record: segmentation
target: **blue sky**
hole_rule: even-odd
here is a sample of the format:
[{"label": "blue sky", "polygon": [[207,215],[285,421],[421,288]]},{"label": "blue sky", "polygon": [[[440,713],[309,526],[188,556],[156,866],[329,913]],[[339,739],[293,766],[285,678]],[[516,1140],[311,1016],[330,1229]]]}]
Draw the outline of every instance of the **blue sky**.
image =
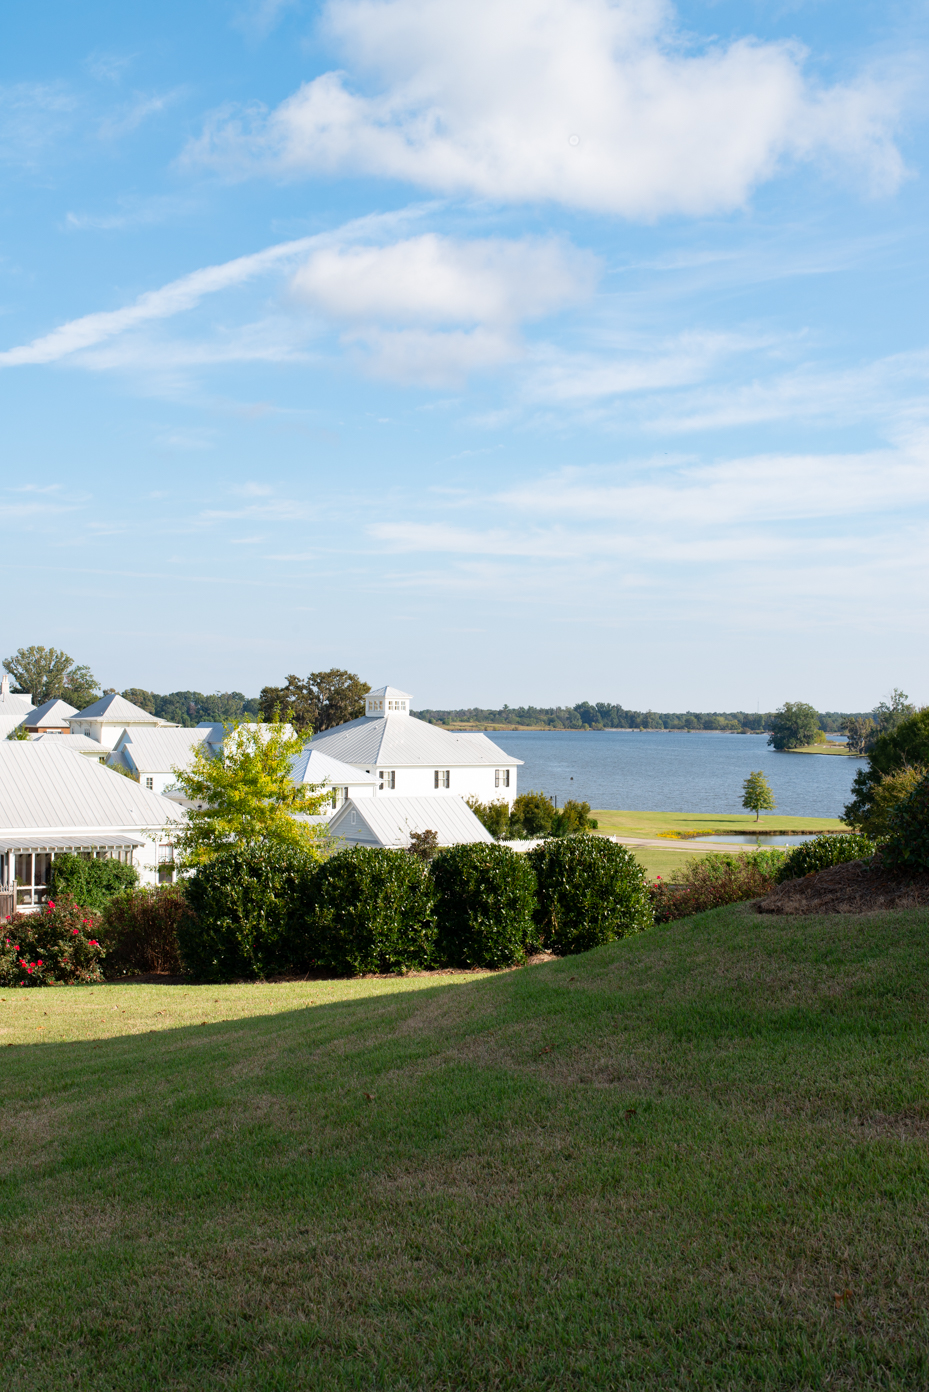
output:
[{"label": "blue sky", "polygon": [[246,690],[336,664],[408,688],[419,706],[608,700],[657,709],[770,708],[786,699],[867,709],[896,685],[929,701],[926,619],[929,452],[925,142],[928,17],[925,3],[662,3],[658,0],[337,0],[325,7],[288,0],[148,6],[9,2],[0,43],[0,393],[2,397],[4,654],[33,641],[64,647],[109,686]]}]

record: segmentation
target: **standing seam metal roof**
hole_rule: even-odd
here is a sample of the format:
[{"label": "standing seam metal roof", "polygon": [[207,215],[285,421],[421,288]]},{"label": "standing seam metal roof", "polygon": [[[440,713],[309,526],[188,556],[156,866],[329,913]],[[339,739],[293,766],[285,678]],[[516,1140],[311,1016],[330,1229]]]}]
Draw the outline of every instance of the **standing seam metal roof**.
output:
[{"label": "standing seam metal roof", "polygon": [[388,715],[383,717],[362,717],[314,736],[312,747],[344,762],[372,768],[376,765],[389,766],[429,766],[442,767],[480,766],[513,767],[524,762],[508,755],[483,734],[458,734],[440,729],[414,717]]},{"label": "standing seam metal roof", "polygon": [[366,825],[379,845],[391,847],[409,847],[410,833],[430,829],[436,831],[440,845],[480,842],[491,843],[493,838],[462,798],[452,795],[443,797],[379,798],[358,801],[348,800],[330,822],[330,834],[337,839],[340,835],[349,840],[352,834],[351,814],[355,813],[357,819],[353,829],[357,835],[359,824]]},{"label": "standing seam metal roof", "polygon": [[183,818],[176,805],[93,761],[55,746],[56,737],[40,741],[0,743],[0,834],[13,829],[74,828],[159,828]]}]

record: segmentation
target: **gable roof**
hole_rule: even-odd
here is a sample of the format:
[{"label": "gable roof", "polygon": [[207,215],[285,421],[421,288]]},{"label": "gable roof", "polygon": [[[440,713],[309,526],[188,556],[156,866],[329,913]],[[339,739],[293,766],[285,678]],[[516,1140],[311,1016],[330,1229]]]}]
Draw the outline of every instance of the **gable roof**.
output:
[{"label": "gable roof", "polygon": [[35,708],[30,694],[11,692],[7,690],[0,692],[0,739],[4,738],[24,720],[31,711]]},{"label": "gable roof", "polygon": [[84,720],[104,720],[108,723],[130,723],[139,722],[156,726],[164,726],[169,724],[115,693],[101,698],[82,710],[74,714],[76,718]]},{"label": "gable roof", "polygon": [[67,723],[70,717],[77,714],[77,710],[61,698],[52,698],[29,712],[21,723],[33,727],[43,724],[55,724],[63,726]]},{"label": "gable roof", "polygon": [[458,734],[444,730],[413,717],[395,718],[388,715],[383,717],[363,717],[313,736],[312,747],[342,761],[374,770],[375,766],[429,766],[442,767],[481,766],[512,767],[524,762],[506,754],[483,734]]},{"label": "gable roof", "polygon": [[[350,798],[329,822],[331,837],[389,847],[409,847],[411,832],[433,830],[437,833],[440,845],[480,842],[491,843],[493,838],[461,797],[449,795],[438,797],[430,796],[406,798],[389,796],[363,799],[356,803]],[[351,817],[354,812],[356,820],[352,825]]]},{"label": "gable roof", "polygon": [[171,771],[178,766],[187,766],[192,760],[194,746],[206,742],[211,728],[195,727],[143,727],[135,726],[126,731],[117,741],[113,755],[124,755],[124,762],[142,774]]},{"label": "gable roof", "polygon": [[181,819],[182,815],[175,804],[89,759],[77,757],[57,744],[65,736],[54,736],[44,740],[0,742],[0,833],[16,829],[75,828],[96,829],[149,828],[154,830]]},{"label": "gable roof", "polygon": [[328,781],[332,786],[377,784],[378,780],[376,774],[369,774],[355,766],[341,761],[308,744],[303,751],[292,761],[292,778],[295,783],[319,784]]}]

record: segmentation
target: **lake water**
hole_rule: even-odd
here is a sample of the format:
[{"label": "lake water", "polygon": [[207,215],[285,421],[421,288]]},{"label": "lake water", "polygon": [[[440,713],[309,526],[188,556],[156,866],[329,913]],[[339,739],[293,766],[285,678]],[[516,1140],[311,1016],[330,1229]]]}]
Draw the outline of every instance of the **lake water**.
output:
[{"label": "lake water", "polygon": [[714,732],[608,731],[487,731],[488,737],[509,754],[525,761],[518,773],[518,791],[540,790],[562,802],[569,797],[589,802],[592,808],[702,813],[741,813],[742,784],[751,771],[764,771],[777,801],[777,813],[789,816],[839,816],[849,800],[852,778],[865,761],[841,756],[786,754],[769,749],[766,735],[732,735]]}]

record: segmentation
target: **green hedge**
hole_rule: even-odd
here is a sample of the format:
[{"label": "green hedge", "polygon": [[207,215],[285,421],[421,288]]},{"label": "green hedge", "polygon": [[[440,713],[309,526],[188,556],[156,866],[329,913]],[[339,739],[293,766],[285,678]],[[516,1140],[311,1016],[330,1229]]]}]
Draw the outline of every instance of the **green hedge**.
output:
[{"label": "green hedge", "polygon": [[838,835],[822,834],[810,841],[794,847],[786,855],[776,874],[777,883],[800,878],[838,864],[867,858],[874,854],[876,844],[866,836],[859,834]]},{"label": "green hedge", "polygon": [[887,819],[889,831],[888,840],[881,846],[881,857],[884,864],[893,869],[910,870],[929,870],[929,776],[926,776],[909,795],[890,812]]},{"label": "green hedge", "polygon": [[526,857],[502,845],[477,843],[453,846],[437,854],[428,869],[436,891],[436,911],[439,927],[436,952],[437,961],[451,966],[498,968],[518,964],[540,945],[534,922],[536,876]]},{"label": "green hedge", "polygon": [[196,979],[207,981],[257,979],[301,966],[302,937],[294,933],[294,917],[304,904],[319,864],[305,852],[292,848],[255,845],[227,851],[197,869],[185,884],[185,897],[192,916],[184,916],[177,924],[178,945],[186,971]]},{"label": "green hedge", "polygon": [[55,854],[52,862],[47,898],[53,901],[67,896],[85,908],[96,913],[103,911],[110,897],[138,885],[138,873],[134,867],[114,859],[91,859],[69,852]]},{"label": "green hedge", "polygon": [[645,871],[628,848],[602,838],[584,836],[546,842],[532,850],[527,857],[538,878],[536,920],[545,946],[560,955],[578,953],[653,926],[654,921],[647,889]]},{"label": "green hedge", "polygon": [[314,969],[350,976],[374,972],[390,973],[425,967],[431,960],[436,933],[432,885],[422,859],[408,852],[355,846],[342,851],[316,867],[310,894],[295,914],[294,935],[302,958]]}]

